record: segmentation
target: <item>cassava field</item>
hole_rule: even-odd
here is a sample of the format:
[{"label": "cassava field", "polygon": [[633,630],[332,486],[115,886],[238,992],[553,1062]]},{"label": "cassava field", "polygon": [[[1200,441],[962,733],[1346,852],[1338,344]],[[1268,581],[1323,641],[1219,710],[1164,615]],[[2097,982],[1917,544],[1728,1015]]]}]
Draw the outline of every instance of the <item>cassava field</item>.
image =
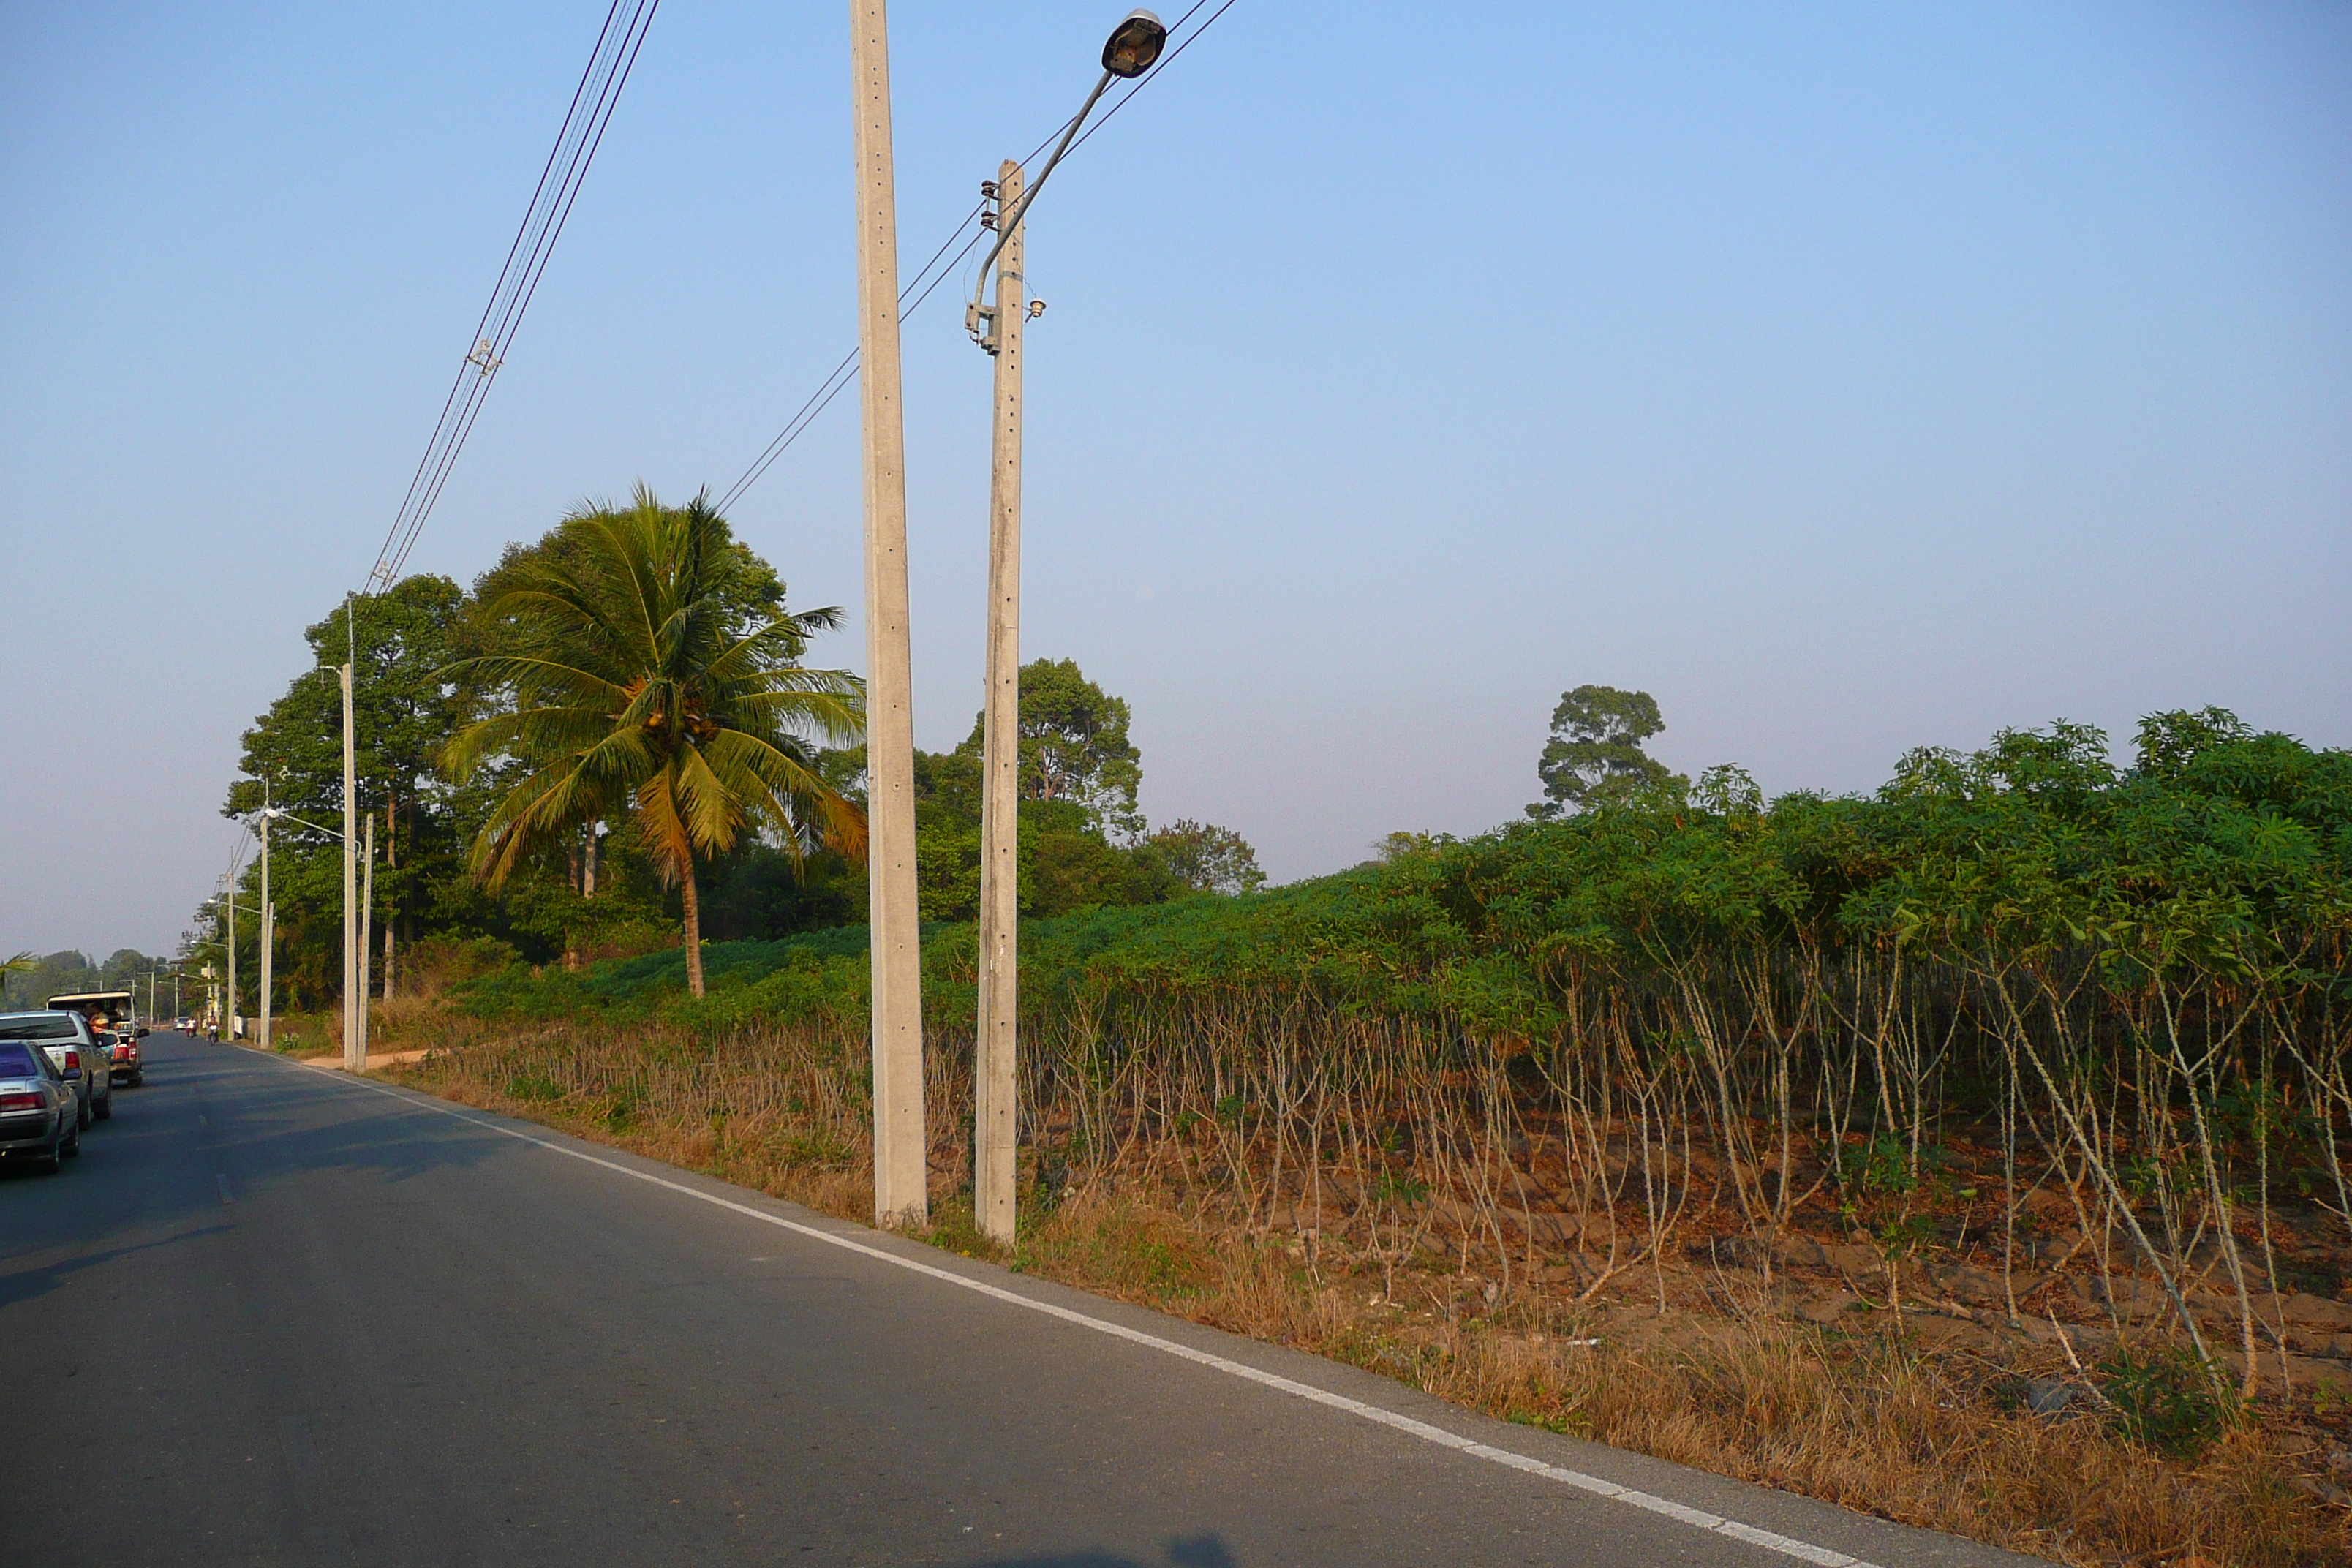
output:
[{"label": "cassava field", "polygon": [[[2071,1563],[2278,1564],[2352,1561],[2352,1197],[2344,1165],[2352,1131],[2352,757],[2274,736],[2229,739],[2178,714],[2144,727],[2137,767],[2118,773],[2095,731],[2006,733],[1982,753],[1916,752],[1874,798],[1760,800],[1728,769],[1561,822],[1529,822],[1470,840],[1392,841],[1386,862],[1288,888],[1038,921],[1024,928],[1024,1237],[1014,1266],[1365,1364],[1473,1405]],[[682,953],[461,978],[463,953],[444,951],[445,989],[385,1008],[374,1048],[430,1053],[393,1071],[438,1093],[588,1133],[858,1218],[869,1208],[864,930],[707,948],[708,998],[682,994]],[[968,926],[926,931],[934,1241],[967,1251],[974,942]]]}]

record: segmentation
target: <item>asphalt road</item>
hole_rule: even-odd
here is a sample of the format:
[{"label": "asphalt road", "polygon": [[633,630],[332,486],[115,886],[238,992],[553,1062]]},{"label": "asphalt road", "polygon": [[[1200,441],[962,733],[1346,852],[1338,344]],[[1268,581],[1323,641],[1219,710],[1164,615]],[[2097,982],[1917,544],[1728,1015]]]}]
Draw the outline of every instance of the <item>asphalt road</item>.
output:
[{"label": "asphalt road", "polygon": [[11,1564],[1023,1564],[1034,1568],[1472,1563],[1976,1565],[2027,1560],[1535,1430],[1488,1422],[1373,1376],[946,1256],[654,1163],[246,1050],[154,1034],[148,1076],[59,1177],[0,1173],[0,1561]]}]

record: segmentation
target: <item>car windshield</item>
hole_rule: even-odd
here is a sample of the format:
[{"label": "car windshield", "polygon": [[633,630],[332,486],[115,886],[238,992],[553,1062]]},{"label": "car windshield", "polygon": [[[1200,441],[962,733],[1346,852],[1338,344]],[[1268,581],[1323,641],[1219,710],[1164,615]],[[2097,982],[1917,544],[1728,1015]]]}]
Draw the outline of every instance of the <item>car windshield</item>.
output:
[{"label": "car windshield", "polygon": [[30,1047],[12,1042],[0,1042],[0,1079],[37,1079],[43,1076],[34,1059]]},{"label": "car windshield", "polygon": [[0,1017],[0,1040],[62,1040],[78,1038],[78,1032],[71,1016],[61,1013]]}]

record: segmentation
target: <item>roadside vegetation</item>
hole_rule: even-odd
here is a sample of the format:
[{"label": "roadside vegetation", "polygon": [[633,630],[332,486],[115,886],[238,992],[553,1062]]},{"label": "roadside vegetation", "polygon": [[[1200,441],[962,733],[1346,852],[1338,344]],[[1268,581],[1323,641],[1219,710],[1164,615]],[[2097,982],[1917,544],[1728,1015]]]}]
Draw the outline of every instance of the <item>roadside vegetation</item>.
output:
[{"label": "roadside vegetation", "polygon": [[[1601,797],[1466,841],[1398,837],[1378,864],[1271,891],[1092,910],[1024,929],[1024,1268],[1361,1363],[1479,1407],[2074,1563],[2343,1562],[2352,1458],[2352,1227],[2346,1174],[2352,763],[2208,710],[2147,720],[2129,769],[2110,765],[2105,736],[2071,724],[2001,735],[1978,753],[1915,752],[1873,798],[1760,797],[1741,774],[1596,768]],[[682,953],[478,973],[379,1037],[432,1052],[401,1072],[437,1092],[619,1142],[853,1217],[869,1207],[864,930],[853,927],[706,949],[707,996],[686,994]],[[936,1240],[971,1251],[967,1129],[975,973],[968,925],[926,932]]]},{"label": "roadside vegetation", "polygon": [[[1664,721],[1646,693],[1581,685],[1560,698],[1525,819],[1466,840],[1397,832],[1355,869],[1269,890],[1246,842],[1212,824],[1147,825],[1128,706],[1065,660],[1021,672],[1022,1237],[1013,1266],[1356,1362],[1480,1408],[2074,1563],[2294,1564],[2352,1560],[2352,755],[2257,732],[2220,709],[2149,715],[2121,767],[2103,732],[2070,722],[2000,733],[1979,752],[1916,751],[1869,797],[1764,796],[1736,766],[1677,776],[1643,750]],[[323,663],[360,648],[362,809],[382,815],[377,920],[398,951],[379,971],[371,1055],[418,1087],[643,1150],[854,1218],[870,1214],[868,1005],[856,683],[804,663],[835,612],[787,610],[783,583],[699,504],[670,509],[642,490],[627,508],[585,507],[473,585],[413,578],[310,629]],[[969,1201],[981,745],[916,758],[934,1242],[980,1253]],[[278,1042],[293,1055],[337,1054],[338,852],[301,826],[341,817],[332,684],[306,676],[252,730],[230,813],[278,803]]]}]

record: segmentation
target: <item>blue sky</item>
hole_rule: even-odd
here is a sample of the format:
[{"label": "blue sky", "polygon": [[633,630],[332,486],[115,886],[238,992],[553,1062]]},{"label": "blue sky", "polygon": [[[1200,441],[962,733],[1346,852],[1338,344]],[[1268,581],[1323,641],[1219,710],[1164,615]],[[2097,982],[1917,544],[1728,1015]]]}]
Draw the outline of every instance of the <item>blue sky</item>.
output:
[{"label": "blue sky", "polygon": [[[1032,219],[1030,283],[1052,309],[1029,334],[1025,652],[1070,658],[1134,704],[1150,813],[1239,827],[1279,879],[1352,864],[1391,828],[1474,832],[1517,814],[1557,694],[1589,680],[1652,690],[1669,721],[1655,750],[1678,768],[1738,761],[1769,788],[1869,789],[1904,750],[2068,717],[2126,733],[2142,711],[2213,701],[2325,745],[2352,740],[2352,9],[2326,3],[1407,6],[1243,1],[1060,173]],[[13,742],[0,760],[0,947],[168,948],[226,859],[233,833],[216,814],[244,728],[308,661],[299,634],[373,562],[604,14],[591,0],[490,6],[83,4],[0,7],[0,444]],[[668,4],[661,11],[561,247],[412,568],[470,577],[582,497],[725,489],[854,340],[845,7]],[[1077,103],[1117,5],[898,3],[892,12],[902,251],[927,257],[1003,155],[1024,153]],[[918,731],[929,747],[960,740],[979,703],[988,372],[945,291],[905,327]],[[845,396],[732,512],[805,605],[861,603],[856,409]],[[133,742],[60,773],[56,742],[97,733]],[[860,664],[856,624],[819,651]]]}]

